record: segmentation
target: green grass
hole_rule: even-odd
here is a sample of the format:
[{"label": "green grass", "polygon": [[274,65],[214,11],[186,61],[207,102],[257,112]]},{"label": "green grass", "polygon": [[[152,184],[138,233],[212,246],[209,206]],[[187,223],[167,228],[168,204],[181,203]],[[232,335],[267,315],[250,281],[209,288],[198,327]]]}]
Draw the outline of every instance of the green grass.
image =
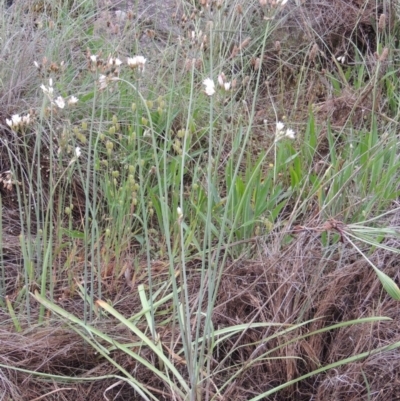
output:
[{"label": "green grass", "polygon": [[[57,6],[43,2],[43,9],[31,11],[38,19],[36,26],[26,19],[22,10],[15,6],[15,17],[34,36],[24,70],[30,80],[7,106],[7,115],[32,113],[29,124],[12,125],[1,141],[1,154],[13,176],[10,189],[2,178],[4,194],[12,194],[18,212],[15,220],[20,236],[20,260],[14,266],[20,276],[12,292],[3,249],[0,300],[16,332],[62,321],[119,372],[115,377],[131,386],[142,399],[157,400],[160,395],[153,386],[138,379],[116,356],[117,350],[154,377],[159,390],[179,400],[216,400],[224,396],[240,377],[259,365],[300,358],[282,352],[307,338],[351,326],[390,320],[377,313],[341,321],[324,322],[324,327],[312,326],[320,317],[278,322],[254,318],[219,328],[216,319],[224,278],[236,263],[257,260],[259,253],[289,255],[282,270],[290,273],[291,255],[303,232],[318,235],[322,254],[354,252],[370,266],[382,284],[381,301],[400,300],[400,290],[373,253],[396,254],[399,228],[389,220],[398,213],[399,158],[397,129],[400,113],[393,32],[376,36],[377,59],[374,65],[350,39],[355,62],[342,65],[333,54],[315,63],[302,58],[309,47],[306,43],[292,53],[291,43],[276,43],[285,24],[285,7],[240,4],[192,13],[190,29],[180,38],[170,37],[166,46],[154,39],[145,46],[141,39],[147,28],[128,19],[116,34],[96,32],[95,6],[72,3]],[[297,377],[247,395],[255,401],[330,369],[397,348],[400,343],[395,341],[385,347],[377,347],[315,367],[310,363]],[[0,82],[12,84],[11,67],[19,61],[26,40],[20,32],[10,36],[11,16],[3,17],[3,34],[10,38],[8,58],[0,72]],[[303,104],[312,81],[325,85],[323,105]],[[129,341],[106,331],[105,321],[131,333]],[[148,59],[144,67],[128,67],[126,57],[142,55]],[[71,311],[58,305],[61,290],[77,306]],[[217,89],[211,97],[205,93],[203,79],[213,78]],[[262,350],[248,359],[237,356],[246,348]],[[232,86],[227,91],[217,83],[222,71]],[[273,71],[268,64],[272,49],[280,48]],[[258,330],[267,332],[253,340],[247,334]],[[1,224],[4,238],[7,230],[3,206]],[[184,4],[187,16],[196,9],[189,2]],[[121,58],[122,65],[110,64],[110,58]],[[327,109],[330,96],[340,99]],[[78,98],[77,104],[67,104],[72,95]],[[59,108],[59,95],[66,101],[65,107]],[[122,292],[126,285],[132,294]],[[385,47],[392,49],[383,57]]]}]

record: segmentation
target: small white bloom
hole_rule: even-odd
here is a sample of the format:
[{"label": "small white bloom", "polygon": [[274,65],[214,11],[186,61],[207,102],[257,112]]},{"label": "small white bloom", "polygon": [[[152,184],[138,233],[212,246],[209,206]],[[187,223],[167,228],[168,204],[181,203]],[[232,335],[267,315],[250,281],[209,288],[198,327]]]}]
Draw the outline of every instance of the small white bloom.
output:
[{"label": "small white bloom", "polygon": [[110,57],[108,61],[108,64],[112,66],[112,65],[119,66],[123,63],[122,62],[120,59],[116,58],[114,58]]},{"label": "small white bloom", "polygon": [[64,99],[60,96],[58,96],[54,101],[59,108],[62,109],[65,107],[65,103]]},{"label": "small white bloom", "polygon": [[287,138],[294,139],[295,137],[295,132],[291,129],[287,129],[285,135]]},{"label": "small white bloom", "polygon": [[21,116],[18,115],[20,114],[16,114],[12,115],[12,123],[14,127],[18,127],[21,124],[22,120]]},{"label": "small white bloom", "polygon": [[203,83],[205,86],[205,91],[208,96],[212,96],[215,92],[215,85],[213,80],[209,78],[206,78],[203,82]]},{"label": "small white bloom", "polygon": [[337,57],[337,60],[342,64],[344,64],[346,59],[346,58],[344,55],[342,56]]},{"label": "small white bloom", "polygon": [[51,78],[49,78],[49,87],[53,87],[53,79]]},{"label": "small white bloom", "polygon": [[177,207],[178,221],[179,226],[182,223],[183,219],[183,212],[181,207]]},{"label": "small white bloom", "polygon": [[116,10],[115,13],[117,20],[120,21],[120,22],[125,20],[127,16],[127,13],[121,10]]},{"label": "small white bloom", "polygon": [[68,101],[68,105],[74,105],[78,102],[78,98],[74,97],[76,96],[71,96]]},{"label": "small white bloom", "polygon": [[34,61],[34,66],[39,69],[40,67],[37,61]]},{"label": "small white bloom", "polygon": [[30,119],[30,114],[28,113],[27,115],[23,116],[22,117],[22,124],[25,125],[29,125],[31,120]]},{"label": "small white bloom", "polygon": [[97,55],[91,55],[90,58],[90,60],[94,63],[98,62],[97,61]]},{"label": "small white bloom", "polygon": [[222,73],[218,75],[218,82],[221,87],[223,87],[225,82],[225,77],[223,73]]},{"label": "small white bloom", "polygon": [[76,147],[74,153],[75,153],[75,157],[78,158],[81,156],[81,151],[80,147]]},{"label": "small white bloom", "polygon": [[145,64],[147,59],[142,56],[135,56],[130,58],[128,56],[127,61],[127,63],[129,67],[133,68],[137,68],[142,71],[144,71]]},{"label": "small white bloom", "polygon": [[106,88],[108,84],[107,79],[108,78],[104,75],[100,75],[98,79],[100,90],[102,90]]},{"label": "small white bloom", "polygon": [[225,81],[224,86],[225,91],[229,91],[231,87],[231,82],[226,82]]},{"label": "small white bloom", "polygon": [[284,127],[284,123],[283,123],[279,121],[278,123],[277,121],[276,127],[276,131],[278,132],[282,131]]},{"label": "small white bloom", "polygon": [[[50,84],[49,87],[46,87],[43,83],[40,87],[45,94],[48,95],[49,98],[52,98],[54,92],[54,88]],[[50,82],[52,85],[52,81],[50,78]]]},{"label": "small white bloom", "polygon": [[17,130],[24,126],[29,125],[30,121],[30,115],[29,113],[26,115],[20,116],[19,114],[15,114],[11,116],[11,119],[6,119],[6,124],[11,128]]}]

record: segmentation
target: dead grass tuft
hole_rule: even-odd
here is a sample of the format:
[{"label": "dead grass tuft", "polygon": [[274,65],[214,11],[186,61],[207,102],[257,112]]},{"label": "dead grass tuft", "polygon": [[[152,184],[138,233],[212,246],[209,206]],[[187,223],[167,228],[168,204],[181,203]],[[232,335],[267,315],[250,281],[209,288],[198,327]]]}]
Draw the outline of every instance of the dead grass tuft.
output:
[{"label": "dead grass tuft", "polygon": [[[225,389],[224,398],[244,400],[327,364],[400,340],[399,319],[400,309],[397,303],[384,294],[379,281],[369,267],[347,245],[333,245],[328,255],[324,253],[318,236],[308,232],[300,232],[285,250],[279,250],[280,238],[271,239],[277,243],[258,244],[259,256],[257,260],[237,261],[232,263],[224,273],[213,318],[214,327],[219,329],[238,324],[257,322],[275,323],[279,325],[261,329],[247,329],[221,343],[214,349],[212,365],[214,382],[219,388],[242,366],[243,372]],[[0,360],[2,365],[79,378],[94,378],[92,383],[47,384],[37,377],[10,369],[3,369],[1,378],[8,394],[15,400],[32,399],[57,389],[64,400],[102,399],[102,393],[119,381],[114,378],[97,381],[96,377],[118,373],[112,365],[96,356],[77,334],[57,323],[51,327],[36,327],[17,334],[5,328],[0,333]],[[313,397],[318,400],[337,399],[356,400],[366,397],[368,385],[374,400],[396,399],[398,388],[392,383],[400,371],[400,363],[395,351],[373,355],[360,362],[350,364],[307,379],[266,399],[283,400],[291,399],[308,400]],[[114,351],[111,356],[140,380],[168,398],[168,389],[147,371],[125,355]],[[351,326],[299,339],[298,337],[333,324],[368,316],[390,316],[394,321]],[[123,279],[117,308],[122,314],[131,315],[142,308],[137,295]],[[96,324],[98,328],[121,341],[135,341],[126,330],[111,321],[99,320]],[[371,259],[386,266],[385,272],[398,281],[398,261],[377,252]],[[136,399],[133,390],[125,383],[120,383],[108,391],[108,396],[114,395],[118,399]],[[166,326],[161,334],[161,341],[171,355],[177,354],[171,348],[171,338],[177,338],[172,327]],[[190,270],[189,285],[193,300],[197,299],[199,278],[194,266]],[[282,329],[312,319],[316,320],[291,332],[268,339]],[[62,301],[63,307],[79,315],[78,303],[74,302],[69,306]],[[155,364],[152,354],[143,349],[141,355]],[[185,364],[175,363],[184,370]]]}]

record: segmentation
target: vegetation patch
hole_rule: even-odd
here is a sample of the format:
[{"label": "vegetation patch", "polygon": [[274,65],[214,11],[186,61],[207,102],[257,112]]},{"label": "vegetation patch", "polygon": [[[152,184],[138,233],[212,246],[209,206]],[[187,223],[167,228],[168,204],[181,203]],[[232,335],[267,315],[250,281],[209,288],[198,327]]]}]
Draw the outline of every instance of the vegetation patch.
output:
[{"label": "vegetation patch", "polygon": [[400,235],[398,126],[399,122],[399,10],[396,4],[379,0],[314,2],[297,0],[138,2],[13,1],[1,4],[0,127],[0,377],[3,400],[17,400],[261,400],[396,399],[399,389],[394,378],[400,373],[398,305],[400,299],[398,259]]}]

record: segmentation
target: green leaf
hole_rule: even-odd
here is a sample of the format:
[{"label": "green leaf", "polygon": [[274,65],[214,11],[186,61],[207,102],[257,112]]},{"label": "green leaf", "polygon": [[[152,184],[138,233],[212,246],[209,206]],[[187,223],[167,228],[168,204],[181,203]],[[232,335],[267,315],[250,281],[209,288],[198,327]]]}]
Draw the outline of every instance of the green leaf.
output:
[{"label": "green leaf", "polygon": [[394,299],[398,301],[400,300],[400,290],[396,283],[387,275],[380,270],[374,266],[374,269],[378,277],[387,293]]}]

